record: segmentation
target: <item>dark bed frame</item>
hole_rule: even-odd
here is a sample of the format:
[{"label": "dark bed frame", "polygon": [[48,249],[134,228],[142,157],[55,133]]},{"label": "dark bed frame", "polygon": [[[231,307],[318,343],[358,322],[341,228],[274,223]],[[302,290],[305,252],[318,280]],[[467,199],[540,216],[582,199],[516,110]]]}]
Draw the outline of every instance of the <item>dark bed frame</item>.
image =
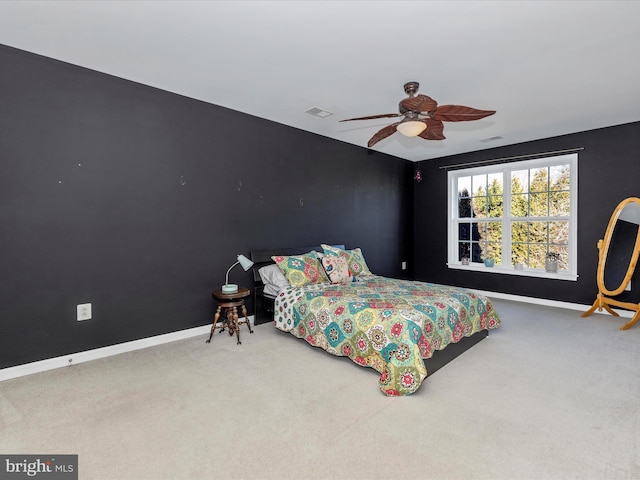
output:
[{"label": "dark bed frame", "polygon": [[[250,254],[253,262],[254,296],[254,324],[258,325],[274,321],[274,307],[275,299],[263,293],[264,286],[258,271],[263,266],[274,263],[271,256],[282,255],[287,256],[304,254],[313,250],[323,252],[322,246],[284,248],[257,250],[252,250]],[[483,330],[469,337],[463,337],[459,342],[448,345],[445,349],[434,352],[431,358],[425,359],[425,365],[429,376],[488,336],[488,330]],[[341,244],[336,247],[345,248]]]}]

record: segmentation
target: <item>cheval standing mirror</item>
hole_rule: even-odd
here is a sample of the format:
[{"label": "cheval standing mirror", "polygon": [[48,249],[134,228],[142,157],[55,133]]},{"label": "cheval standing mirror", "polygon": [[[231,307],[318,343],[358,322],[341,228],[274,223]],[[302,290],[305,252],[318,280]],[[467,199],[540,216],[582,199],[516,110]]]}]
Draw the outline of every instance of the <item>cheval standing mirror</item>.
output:
[{"label": "cheval standing mirror", "polygon": [[621,327],[622,330],[628,329],[640,320],[640,304],[625,302],[611,298],[620,295],[629,283],[634,272],[640,251],[640,198],[631,197],[621,201],[612,214],[603,239],[598,241],[599,258],[597,270],[597,280],[598,292],[597,297],[592,307],[581,316],[586,317],[596,310],[601,311],[603,308],[612,315],[619,316],[610,306],[615,306],[634,311],[634,315],[630,321]]}]

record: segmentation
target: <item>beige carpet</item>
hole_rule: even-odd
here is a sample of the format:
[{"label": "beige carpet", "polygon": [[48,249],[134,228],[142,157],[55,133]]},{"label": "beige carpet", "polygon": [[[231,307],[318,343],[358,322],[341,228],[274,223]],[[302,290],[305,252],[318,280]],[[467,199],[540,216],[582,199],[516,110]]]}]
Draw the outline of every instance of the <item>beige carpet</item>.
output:
[{"label": "beige carpet", "polygon": [[329,355],[267,325],[259,325],[252,336],[243,329],[241,346],[226,334],[217,334],[209,345],[203,336],[0,383],[0,454],[79,454],[79,479],[636,479],[640,478],[640,325],[623,332],[618,329],[625,321],[601,314],[582,319],[579,312],[498,301],[494,302],[504,322],[500,329],[428,379],[414,396],[388,399],[378,389],[378,373]]}]

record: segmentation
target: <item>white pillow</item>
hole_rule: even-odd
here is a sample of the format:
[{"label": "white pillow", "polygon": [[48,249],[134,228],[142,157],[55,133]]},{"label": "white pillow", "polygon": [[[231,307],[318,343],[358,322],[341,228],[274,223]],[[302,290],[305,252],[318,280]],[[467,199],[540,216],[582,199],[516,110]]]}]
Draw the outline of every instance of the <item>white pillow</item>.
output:
[{"label": "white pillow", "polygon": [[271,264],[261,267],[258,271],[264,285],[264,293],[273,296],[277,296],[281,290],[289,285],[289,284],[285,276],[277,264]]}]

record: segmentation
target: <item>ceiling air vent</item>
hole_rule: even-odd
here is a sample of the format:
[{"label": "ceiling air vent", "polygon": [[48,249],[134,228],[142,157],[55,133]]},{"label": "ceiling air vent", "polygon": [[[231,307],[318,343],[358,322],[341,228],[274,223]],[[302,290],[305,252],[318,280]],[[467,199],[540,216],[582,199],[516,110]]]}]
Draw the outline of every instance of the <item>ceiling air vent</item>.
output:
[{"label": "ceiling air vent", "polygon": [[480,142],[485,143],[500,140],[504,138],[500,136],[492,136],[494,137],[490,137],[483,139],[479,140]]},{"label": "ceiling air vent", "polygon": [[324,110],[317,107],[314,107],[310,109],[305,112],[321,118],[325,118],[332,115],[332,113]]}]

